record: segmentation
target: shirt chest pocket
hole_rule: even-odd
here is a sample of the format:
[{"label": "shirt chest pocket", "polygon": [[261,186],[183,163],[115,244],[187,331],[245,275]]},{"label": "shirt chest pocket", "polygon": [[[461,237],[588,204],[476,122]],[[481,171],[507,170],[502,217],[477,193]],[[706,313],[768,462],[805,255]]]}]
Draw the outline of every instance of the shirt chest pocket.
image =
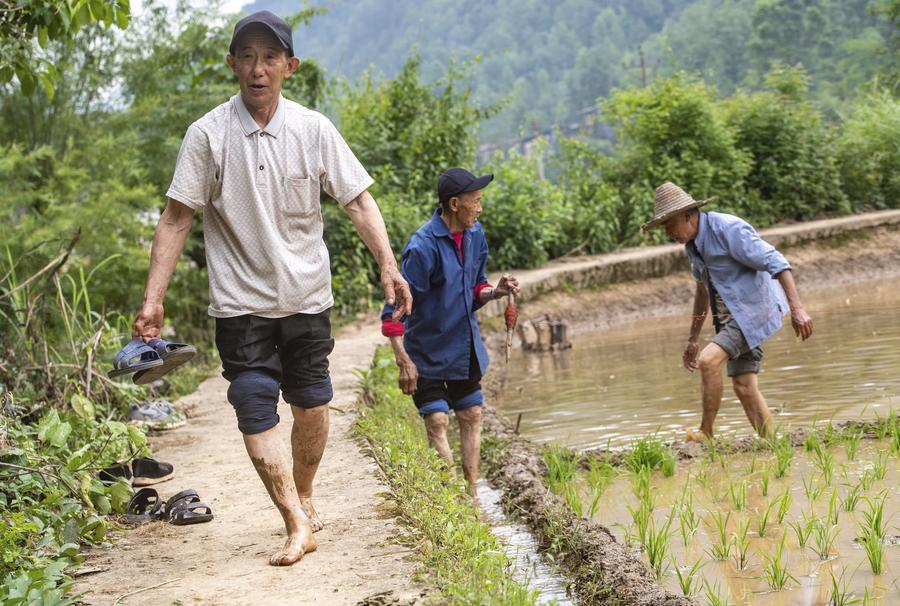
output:
[{"label": "shirt chest pocket", "polygon": [[286,217],[292,218],[301,217],[309,217],[317,214],[319,207],[319,185],[318,180],[310,178],[284,177],[284,183],[282,199],[282,209]]}]

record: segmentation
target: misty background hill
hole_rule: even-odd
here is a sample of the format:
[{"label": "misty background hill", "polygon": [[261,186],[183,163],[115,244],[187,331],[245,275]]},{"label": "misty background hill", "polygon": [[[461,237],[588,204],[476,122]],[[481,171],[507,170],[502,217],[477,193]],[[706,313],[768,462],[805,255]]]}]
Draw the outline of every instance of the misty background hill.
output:
[{"label": "misty background hill", "polygon": [[[810,76],[812,97],[826,112],[837,113],[881,67],[875,52],[891,34],[888,23],[870,13],[877,0],[568,0],[553,2],[530,0],[322,0],[314,5],[328,10],[294,33],[298,56],[315,58],[331,75],[354,79],[367,69],[393,78],[412,52],[421,53],[423,78],[432,80],[445,74],[449,61],[481,60],[474,70],[472,86],[476,102],[485,106],[506,99],[506,108],[481,126],[480,141],[499,143],[575,121],[612,90],[683,70],[700,75],[726,96],[738,88],[756,90],[773,63],[802,64]],[[301,8],[293,0],[258,0],[244,7],[245,12],[267,9],[286,16]]]}]

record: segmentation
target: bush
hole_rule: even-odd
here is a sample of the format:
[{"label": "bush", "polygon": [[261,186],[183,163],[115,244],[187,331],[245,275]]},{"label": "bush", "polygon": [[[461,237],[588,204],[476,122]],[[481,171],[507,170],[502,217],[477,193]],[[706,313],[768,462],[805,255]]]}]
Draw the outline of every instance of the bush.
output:
[{"label": "bush", "polygon": [[736,148],[747,154],[751,163],[744,182],[747,190],[746,202],[735,209],[747,220],[761,227],[783,220],[808,220],[826,214],[843,214],[849,212],[849,206],[840,186],[833,136],[823,124],[821,114],[806,101],[807,79],[803,68],[777,68],[767,76],[767,91],[750,94],[738,94],[724,101],[725,119],[734,132]]},{"label": "bush", "polygon": [[561,244],[560,224],[562,219],[563,199],[562,192],[547,180],[541,178],[537,159],[526,158],[513,152],[505,156],[496,156],[487,168],[494,173],[494,181],[485,191],[482,219],[490,251],[489,264],[492,269],[537,267],[548,260],[550,251],[558,251]]},{"label": "bush", "polygon": [[878,91],[860,98],[855,107],[852,116],[845,122],[843,132],[838,141],[838,154],[840,171],[844,189],[854,210],[900,208],[900,102],[885,91]]}]

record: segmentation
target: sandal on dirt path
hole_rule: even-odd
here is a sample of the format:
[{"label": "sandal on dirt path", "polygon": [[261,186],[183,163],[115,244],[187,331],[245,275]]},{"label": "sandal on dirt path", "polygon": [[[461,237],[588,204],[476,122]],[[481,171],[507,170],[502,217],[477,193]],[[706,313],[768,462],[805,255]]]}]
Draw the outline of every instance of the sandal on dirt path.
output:
[{"label": "sandal on dirt path", "polygon": [[157,338],[148,340],[146,345],[154,350],[162,361],[161,365],[136,373],[133,379],[135,384],[145,384],[150,383],[162,377],[181,365],[187,362],[196,355],[197,351],[194,346],[182,343],[172,342]]},{"label": "sandal on dirt path", "polygon": [[107,375],[112,378],[127,374],[147,371],[164,365],[164,361],[157,350],[145,343],[139,339],[133,339],[120,350],[116,355],[113,362],[113,368]]},{"label": "sandal on dirt path", "polygon": [[201,501],[196,491],[192,489],[186,489],[169,498],[165,505],[165,515],[171,524],[176,525],[187,525],[211,521],[214,517],[210,507]]},{"label": "sandal on dirt path", "polygon": [[143,488],[133,495],[127,506],[127,513],[123,516],[123,520],[127,523],[136,524],[142,524],[162,519],[163,503],[155,489],[149,488]]},{"label": "sandal on dirt path", "polygon": [[137,458],[132,461],[133,478],[132,481],[133,486],[147,486],[171,479],[174,475],[174,468],[171,464],[154,460],[150,458]]}]

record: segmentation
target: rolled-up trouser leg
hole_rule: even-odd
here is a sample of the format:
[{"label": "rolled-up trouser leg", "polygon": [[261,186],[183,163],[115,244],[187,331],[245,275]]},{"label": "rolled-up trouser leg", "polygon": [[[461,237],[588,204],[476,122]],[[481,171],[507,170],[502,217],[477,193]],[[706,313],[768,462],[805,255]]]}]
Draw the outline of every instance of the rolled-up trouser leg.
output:
[{"label": "rolled-up trouser leg", "polygon": [[251,435],[263,432],[276,426],[280,420],[277,411],[279,395],[279,382],[266,372],[254,370],[241,372],[232,378],[227,394],[229,401],[234,408],[237,417],[239,430],[244,434]]}]

